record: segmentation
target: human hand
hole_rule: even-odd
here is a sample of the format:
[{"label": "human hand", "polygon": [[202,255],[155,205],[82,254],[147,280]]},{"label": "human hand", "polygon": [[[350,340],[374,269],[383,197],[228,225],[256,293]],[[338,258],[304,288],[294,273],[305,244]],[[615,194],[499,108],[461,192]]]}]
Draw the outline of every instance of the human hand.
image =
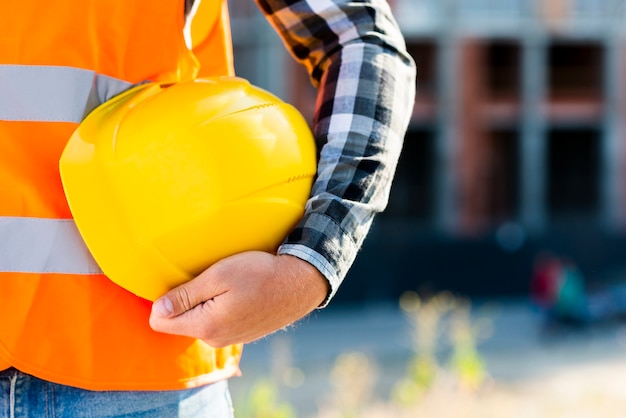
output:
[{"label": "human hand", "polygon": [[306,261],[290,255],[278,255],[257,251],[248,251],[228,257],[214,264],[194,279],[171,290],[153,304],[150,320],[150,325],[155,331],[198,338],[215,347],[223,347],[231,344],[251,342],[295,322],[312,311],[324,301],[328,292],[328,282],[318,270]]}]

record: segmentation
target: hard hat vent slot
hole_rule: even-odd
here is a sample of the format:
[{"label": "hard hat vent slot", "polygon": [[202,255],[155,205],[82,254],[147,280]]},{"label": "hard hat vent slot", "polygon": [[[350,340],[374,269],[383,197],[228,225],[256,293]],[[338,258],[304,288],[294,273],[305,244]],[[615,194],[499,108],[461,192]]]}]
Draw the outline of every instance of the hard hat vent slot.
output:
[{"label": "hard hat vent slot", "polygon": [[276,107],[282,104],[280,103],[264,103],[262,104],[256,105],[238,110],[230,112],[230,113],[222,115],[221,117],[231,117],[240,113],[249,111],[262,109]]}]

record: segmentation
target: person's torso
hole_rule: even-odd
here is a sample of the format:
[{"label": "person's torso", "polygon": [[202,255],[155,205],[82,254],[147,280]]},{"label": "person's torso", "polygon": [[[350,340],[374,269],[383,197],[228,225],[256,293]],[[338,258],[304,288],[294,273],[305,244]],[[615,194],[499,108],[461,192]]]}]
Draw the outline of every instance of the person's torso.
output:
[{"label": "person's torso", "polygon": [[[183,34],[185,7],[183,0],[167,0],[149,3],[136,0],[60,0],[51,2],[25,0],[6,4],[0,19],[0,202],[0,369],[12,366],[41,378],[59,383],[99,390],[175,389],[212,382],[237,373],[241,346],[214,349],[199,341],[157,333],[149,329],[148,320],[151,304],[118,287],[102,275],[80,239],[64,196],[58,172],[58,160],[68,138],[85,115],[96,106],[135,84],[147,81],[173,82],[195,77],[198,73],[198,62],[187,48]],[[210,35],[200,43],[206,51],[211,51],[211,61],[200,71],[206,75],[226,75],[232,72],[226,15],[219,11],[225,6],[220,0],[206,1],[204,16],[212,16]]]}]

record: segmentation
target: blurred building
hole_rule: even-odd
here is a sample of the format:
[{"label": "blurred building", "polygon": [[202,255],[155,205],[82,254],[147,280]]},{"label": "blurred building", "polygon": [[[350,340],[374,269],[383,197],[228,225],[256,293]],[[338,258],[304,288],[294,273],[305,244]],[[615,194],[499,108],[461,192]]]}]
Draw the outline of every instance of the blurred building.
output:
[{"label": "blurred building", "polygon": [[[403,289],[450,289],[474,295],[515,294],[526,291],[534,257],[545,250],[573,259],[591,280],[618,277],[626,263],[624,232],[626,224],[626,25],[626,0],[389,0],[418,66],[418,95],[411,124],[387,211],[377,221],[351,274],[362,276],[348,281],[342,289],[344,299],[381,299],[397,296]],[[299,107],[309,118],[312,113],[315,94],[304,71],[291,59],[252,1],[231,0],[237,72]]]}]

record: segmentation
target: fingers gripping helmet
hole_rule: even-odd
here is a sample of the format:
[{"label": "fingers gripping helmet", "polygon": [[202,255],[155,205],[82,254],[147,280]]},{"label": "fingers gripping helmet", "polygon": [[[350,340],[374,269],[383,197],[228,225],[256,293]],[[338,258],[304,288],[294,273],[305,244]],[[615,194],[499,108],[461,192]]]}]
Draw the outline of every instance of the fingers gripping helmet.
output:
[{"label": "fingers gripping helmet", "polygon": [[173,287],[190,279],[218,260],[232,254],[248,250],[274,251],[302,216],[316,169],[316,154],[314,140],[307,124],[299,112],[276,97],[242,79],[232,78],[204,79],[170,85],[148,84],[138,86],[101,105],[85,118],[68,142],[60,160],[60,172],[65,193],[77,226],[87,246],[104,273],[117,284],[146,299],[154,300]]}]

